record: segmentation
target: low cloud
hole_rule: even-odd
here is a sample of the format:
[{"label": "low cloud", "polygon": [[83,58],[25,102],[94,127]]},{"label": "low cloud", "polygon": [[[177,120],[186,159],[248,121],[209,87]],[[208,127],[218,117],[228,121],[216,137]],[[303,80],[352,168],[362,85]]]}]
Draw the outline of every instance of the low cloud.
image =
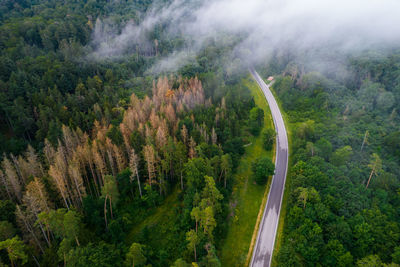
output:
[{"label": "low cloud", "polygon": [[218,41],[227,34],[240,36],[240,41],[235,45],[234,54],[242,60],[251,64],[267,59],[274,51],[284,49],[299,55],[321,60],[327,51],[340,54],[355,53],[375,46],[391,47],[398,46],[400,39],[400,18],[399,14],[400,6],[400,1],[394,0],[283,0],[236,0],[188,1],[176,0],[165,6],[155,3],[139,25],[131,21],[119,32],[108,22],[97,21],[93,35],[93,40],[92,44],[95,49],[90,56],[97,59],[118,57],[135,52],[137,44],[143,49],[153,49],[154,43],[149,34],[155,26],[161,24],[168,25],[165,31],[168,36],[173,37],[182,36],[190,45],[183,50],[174,52],[163,58],[153,66],[152,70],[158,72],[169,70],[174,70],[189,62],[210,38]]}]

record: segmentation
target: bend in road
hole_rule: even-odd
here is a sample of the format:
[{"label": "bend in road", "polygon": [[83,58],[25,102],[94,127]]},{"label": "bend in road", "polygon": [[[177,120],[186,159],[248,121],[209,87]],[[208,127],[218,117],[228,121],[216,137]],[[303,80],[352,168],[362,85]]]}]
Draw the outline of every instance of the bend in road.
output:
[{"label": "bend in road", "polygon": [[288,143],[287,134],[283,118],[278,105],[273,95],[268,86],[254,69],[250,69],[250,72],[257,83],[262,90],[269,105],[275,126],[276,137],[275,173],[273,176],[271,186],[269,191],[267,203],[265,207],[261,223],[260,224],[256,242],[253,252],[251,264],[252,267],[261,267],[270,266],[271,262],[279,219],[287,172],[288,164]]}]

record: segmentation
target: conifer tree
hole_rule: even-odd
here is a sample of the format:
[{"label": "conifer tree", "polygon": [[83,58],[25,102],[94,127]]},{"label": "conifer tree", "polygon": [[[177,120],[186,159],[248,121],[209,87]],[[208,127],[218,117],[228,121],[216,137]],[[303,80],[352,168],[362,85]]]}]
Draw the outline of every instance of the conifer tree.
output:
[{"label": "conifer tree", "polygon": [[136,177],[138,184],[139,192],[141,198],[142,196],[142,191],[141,187],[139,174],[138,170],[139,164],[139,158],[134,149],[133,150],[132,148],[130,157],[129,166],[130,168],[132,173],[131,178],[131,182]]}]

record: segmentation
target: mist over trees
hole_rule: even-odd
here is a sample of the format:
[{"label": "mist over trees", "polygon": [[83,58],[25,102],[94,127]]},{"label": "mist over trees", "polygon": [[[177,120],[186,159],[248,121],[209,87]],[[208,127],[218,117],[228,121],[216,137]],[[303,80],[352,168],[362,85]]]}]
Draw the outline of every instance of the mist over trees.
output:
[{"label": "mist over trees", "polygon": [[[232,198],[237,168],[250,138],[261,136],[263,149],[272,151],[276,135],[273,129],[263,130],[265,113],[256,104],[244,82],[249,64],[256,64],[263,76],[276,75],[273,88],[289,123],[291,135],[291,163],[287,189],[288,199],[282,242],[275,261],[280,266],[353,266],[358,265],[393,266],[400,263],[399,172],[400,116],[397,104],[400,100],[400,53],[396,46],[399,35],[391,25],[398,25],[398,2],[386,0],[381,3],[356,1],[350,3],[310,1],[207,1],[199,3],[175,1],[109,1],[3,0],[0,7],[0,265],[23,266],[191,266],[193,261],[200,266],[221,266],[220,251],[228,230],[235,218],[235,202]],[[267,156],[254,162],[251,174],[262,189],[275,167]],[[266,9],[271,16],[260,14]]]}]

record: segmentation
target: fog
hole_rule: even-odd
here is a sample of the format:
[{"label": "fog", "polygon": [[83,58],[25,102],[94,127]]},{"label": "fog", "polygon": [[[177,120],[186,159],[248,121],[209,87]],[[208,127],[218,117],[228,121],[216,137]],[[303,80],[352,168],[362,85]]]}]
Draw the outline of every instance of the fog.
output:
[{"label": "fog", "polygon": [[306,57],[310,64],[320,64],[324,59],[325,53],[341,55],[358,52],[374,47],[393,47],[399,44],[400,38],[400,1],[394,0],[245,0],[182,1],[178,0],[163,5],[156,1],[138,25],[134,20],[129,22],[119,31],[107,20],[96,22],[92,44],[95,49],[89,57],[97,59],[110,58],[117,58],[127,54],[136,52],[132,44],[138,43],[145,47],[152,47],[153,42],[148,35],[157,24],[169,24],[165,32],[171,37],[182,36],[188,45],[183,49],[164,56],[154,64],[152,70],[156,72],[169,70],[173,71],[190,62],[204,45],[205,41],[211,38],[219,42],[225,34],[240,36],[239,41],[235,45],[232,54],[248,64],[256,64],[267,59],[278,50],[286,50],[296,55]]}]

